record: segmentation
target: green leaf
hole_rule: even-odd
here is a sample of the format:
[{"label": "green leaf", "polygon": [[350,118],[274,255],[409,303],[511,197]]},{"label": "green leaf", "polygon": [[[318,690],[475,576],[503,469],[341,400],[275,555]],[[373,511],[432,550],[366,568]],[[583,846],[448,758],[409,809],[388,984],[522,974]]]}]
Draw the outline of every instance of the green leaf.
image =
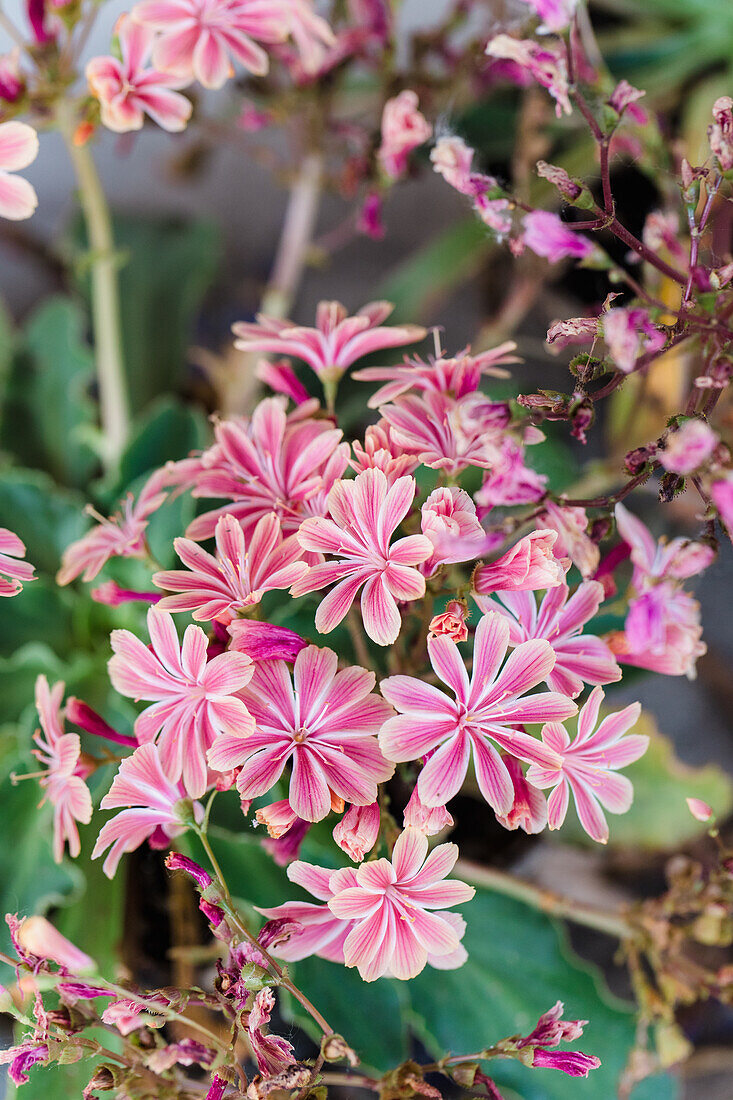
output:
[{"label": "green leaf", "polygon": [[[561,999],[565,1004],[567,1018],[589,1020],[579,1048],[600,1057],[603,1064],[585,1080],[572,1080],[558,1071],[528,1068],[511,1061],[491,1060],[487,1071],[499,1084],[514,1087],[525,1100],[603,1100],[616,1095],[618,1080],[634,1042],[635,1020],[628,1006],[614,998],[602,986],[600,976],[570,953],[557,926],[542,914],[514,900],[479,888],[474,899],[463,908],[467,929],[464,942],[469,959],[461,969],[436,973],[429,968],[407,985],[413,1024],[429,1051],[437,1058],[447,1052],[471,1054],[506,1036],[530,1033],[540,1015]],[[656,1084],[647,1081],[644,1092],[633,1093],[635,1100],[672,1100],[677,1094],[672,1080],[659,1078]]]},{"label": "green leaf", "polygon": [[54,574],[58,568],[62,552],[68,544],[81,536],[87,525],[83,512],[85,500],[77,494],[60,489],[47,475],[38,471],[19,469],[11,469],[4,472],[0,481],[0,524],[14,530],[25,543],[28,560],[34,564],[39,572]]},{"label": "green leaf", "polygon": [[[634,785],[634,799],[631,809],[621,816],[609,815],[610,836],[609,847],[628,847],[673,851],[706,829],[691,816],[686,804],[686,797],[697,797],[711,806],[718,820],[724,819],[733,808],[733,780],[713,763],[703,767],[688,767],[677,758],[671,741],[659,732],[651,715],[643,712],[633,732],[650,736],[649,748],[643,757],[623,771]],[[574,815],[570,815],[558,836],[563,841],[574,841],[591,844]]]},{"label": "green leaf", "polygon": [[22,591],[4,611],[3,628],[0,634],[0,656],[11,656],[16,650],[41,638],[58,653],[62,654],[69,649],[69,641],[74,631],[73,616],[78,597],[75,593],[60,588],[50,579],[40,578],[31,583],[26,584]]},{"label": "green leaf", "polygon": [[89,697],[89,688],[96,697],[96,686],[103,674],[108,652],[93,655],[83,653],[71,654],[64,662],[43,642],[34,642],[23,647],[8,658],[0,658],[0,722],[15,722],[26,708],[33,705],[35,680],[40,673],[46,675],[50,681],[63,680],[66,684],[67,694],[77,694],[83,697]]},{"label": "green leaf", "polygon": [[187,457],[191,451],[203,448],[208,440],[207,423],[201,410],[185,405],[175,398],[167,397],[155,402],[135,424],[133,433],[120,462],[117,495],[131,486],[133,482],[169,461]]},{"label": "green leaf", "polygon": [[[204,295],[211,285],[220,260],[221,248],[218,230],[212,223],[171,218],[149,218],[117,214],[114,218],[115,244],[123,259],[119,275],[125,370],[133,413],[142,410],[156,396],[179,388],[184,378],[188,348]],[[89,283],[88,274],[80,281],[88,297]],[[76,238],[83,241],[83,230],[77,226]]]}]

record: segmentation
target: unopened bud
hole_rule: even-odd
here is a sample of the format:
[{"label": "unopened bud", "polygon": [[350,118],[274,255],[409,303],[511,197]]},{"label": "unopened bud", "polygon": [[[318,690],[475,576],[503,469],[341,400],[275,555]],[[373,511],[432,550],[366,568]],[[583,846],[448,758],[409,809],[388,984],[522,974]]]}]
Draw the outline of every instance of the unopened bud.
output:
[{"label": "unopened bud", "polygon": [[324,1036],[321,1047],[321,1052],[326,1062],[335,1062],[346,1060],[350,1066],[354,1067],[359,1064],[359,1059],[353,1049],[349,1046],[341,1035],[337,1034],[333,1034]]}]

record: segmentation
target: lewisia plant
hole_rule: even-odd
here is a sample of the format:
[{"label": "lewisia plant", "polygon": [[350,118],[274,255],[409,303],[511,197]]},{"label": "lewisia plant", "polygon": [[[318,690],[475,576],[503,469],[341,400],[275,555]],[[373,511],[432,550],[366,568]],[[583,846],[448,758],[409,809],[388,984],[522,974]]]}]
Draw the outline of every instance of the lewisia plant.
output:
[{"label": "lewisia plant", "polygon": [[[388,1100],[442,1096],[432,1078],[499,1100],[492,1059],[585,1079],[601,1065],[598,1056],[562,1047],[579,1039],[588,1021],[565,1019],[558,1000],[527,1034],[487,1036],[481,1051],[404,1064],[382,1077],[354,1071],[360,1056],[301,988],[297,964],[332,967],[331,1006],[352,983],[411,982],[425,972],[437,999],[489,993],[460,982],[482,885],[621,936],[644,1001],[645,1020],[677,1037],[668,989],[694,979],[670,963],[671,908],[611,917],[476,863],[467,800],[485,812],[497,833],[568,831],[599,852],[635,798],[629,769],[648,751],[639,703],[611,695],[630,669],[691,678],[706,647],[691,581],[715,561],[717,531],[733,536],[733,463],[711,415],[729,382],[733,267],[702,247],[715,196],[727,193],[733,172],[733,100],[721,96],[713,107],[706,164],[677,166],[691,236],[687,253],[653,220],[637,239],[618,217],[608,161],[628,124],[644,125],[638,89],[608,83],[585,56],[576,0],[521,0],[528,38],[503,30],[480,42],[487,81],[509,80],[550,100],[561,126],[576,115],[598,150],[599,195],[561,168],[540,161],[536,170],[565,209],[537,209],[480,169],[480,159],[462,137],[444,131],[435,100],[388,80],[371,132],[341,117],[333,133],[352,142],[361,231],[379,239],[381,202],[422,160],[509,253],[534,265],[573,264],[607,274],[616,288],[593,315],[555,323],[547,345],[591,347],[572,359],[572,392],[523,393],[517,346],[510,340],[448,350],[380,299],[353,311],[335,300],[320,302],[312,324],[290,320],[278,279],[254,318],[234,323],[231,357],[267,387],[247,407],[216,414],[207,444],[146,474],[106,517],[90,508],[91,526],[65,547],[56,581],[85,590],[115,618],[107,645],[107,702],[67,694],[64,682],[39,675],[34,692],[39,728],[31,737],[40,800],[53,807],[53,856],[60,863],[89,848],[101,881],[123,874],[131,853],[150,847],[200,910],[208,968],[197,986],[181,957],[180,984],[144,990],[125,974],[116,982],[50,924],[7,915],[18,982],[5,1001],[23,1031],[0,1057],[19,1087],[41,1066],[94,1059],[83,1100],[111,1091],[120,1098],[320,1099],[329,1086],[366,1089]],[[249,73],[280,108],[338,83],[340,70],[386,58],[394,5],[369,0],[334,5],[328,21],[310,0],[144,0],[119,19],[111,52],[86,63],[87,94],[52,108],[87,181],[86,142],[98,126],[123,134],[153,123],[174,134],[202,120],[199,95]],[[682,405],[659,436],[630,451],[601,496],[572,496],[555,491],[543,422],[565,422],[579,449],[588,439],[600,403],[687,339],[701,352]],[[0,75],[9,114],[31,102],[41,124],[51,113],[38,72],[71,63],[82,33],[75,4],[29,5],[34,72]],[[36,193],[21,176],[38,149],[34,129],[15,119],[0,123],[0,215],[17,220],[33,214]],[[687,878],[674,897],[689,924],[706,922],[707,946],[724,942],[732,863],[721,842],[722,869],[716,879]],[[634,492],[657,476],[663,503],[692,487],[701,520],[697,537],[658,538],[642,519]],[[109,487],[129,430],[112,344],[95,333]],[[0,595],[14,602],[37,578],[20,535],[1,527]],[[111,317],[116,260],[110,241],[90,233],[96,325]],[[246,896],[233,896],[222,820],[256,851],[263,871]],[[603,250],[612,237],[668,283],[652,294]],[[303,267],[303,178],[284,241],[302,254],[280,256],[279,272]],[[294,1003],[319,1039],[315,1054],[277,1031]],[[183,499],[188,509],[162,555],[151,531]],[[730,968],[710,972],[690,958],[698,992],[729,990]],[[709,821],[711,808],[691,798],[695,819]],[[253,130],[268,116],[253,109],[245,120]],[[532,969],[508,978],[521,989]],[[472,4],[456,5],[460,26]],[[460,69],[477,61],[468,48]]]}]

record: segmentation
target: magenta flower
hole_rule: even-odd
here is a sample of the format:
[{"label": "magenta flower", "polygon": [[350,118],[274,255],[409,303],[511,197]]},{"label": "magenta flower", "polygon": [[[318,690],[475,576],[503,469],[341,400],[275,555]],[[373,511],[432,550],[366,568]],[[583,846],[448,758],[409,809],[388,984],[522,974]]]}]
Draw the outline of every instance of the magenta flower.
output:
[{"label": "magenta flower", "polygon": [[532,639],[544,638],[551,644],[557,659],[546,681],[550,689],[575,698],[583,689],[585,684],[607,684],[621,679],[621,671],[608,645],[600,638],[582,633],[583,628],[597,613],[605,597],[603,585],[592,580],[579,585],[573,596],[566,584],[549,589],[538,607],[534,593],[526,591],[514,592],[495,592],[492,598],[476,598],[482,612],[497,611],[506,617],[510,630],[510,644],[516,646]]},{"label": "magenta flower", "polygon": [[634,370],[638,358],[642,355],[659,351],[664,347],[667,337],[666,333],[655,326],[644,309],[638,308],[617,307],[609,310],[602,315],[601,322],[603,337],[615,365],[624,373],[630,373]]},{"label": "magenta flower", "polygon": [[323,383],[337,383],[346,370],[357,360],[375,352],[416,342],[424,338],[426,330],[414,325],[391,327],[382,325],[395,308],[387,302],[368,303],[351,318],[342,303],[324,300],[318,307],[315,328],[308,328],[259,314],[255,323],[239,322],[232,327],[236,336],[235,347],[244,351],[287,355],[304,361],[313,369]]},{"label": "magenta flower", "polygon": [[598,724],[599,710],[605,695],[601,687],[595,687],[579,714],[576,738],[572,742],[564,726],[554,720],[543,727],[542,741],[559,758],[556,766],[532,762],[527,774],[528,782],[541,789],[553,788],[548,800],[548,822],[551,829],[558,829],[565,820],[571,790],[582,827],[591,838],[601,843],[607,843],[609,829],[601,806],[613,813],[620,814],[627,812],[632,802],[633,788],[628,778],[617,774],[617,770],[634,762],[643,755],[650,743],[646,735],[625,735],[637,722],[641,712],[640,703],[633,703],[620,711],[608,715]]},{"label": "magenta flower", "polygon": [[35,130],[27,124],[15,120],[0,123],[0,217],[12,220],[23,220],[31,217],[37,207],[38,201],[35,190],[28,181],[13,174],[29,166],[36,158],[38,150],[38,138]]},{"label": "magenta flower", "polygon": [[725,477],[720,477],[713,481],[710,490],[710,494],[719,516],[730,536],[733,540],[733,475],[727,473]]},{"label": "magenta flower", "polygon": [[429,358],[426,362],[419,358],[406,359],[403,364],[383,367],[368,367],[355,372],[352,377],[364,381],[381,381],[386,382],[369,398],[368,406],[376,409],[411,390],[438,392],[458,399],[479,389],[483,376],[490,376],[503,378],[508,377],[508,372],[501,369],[501,365],[518,362],[517,357],[512,354],[516,349],[514,341],[507,341],[497,347],[474,356],[468,347],[454,357]]},{"label": "magenta flower", "polygon": [[716,552],[707,544],[677,537],[669,541],[663,539],[657,542],[647,527],[620,502],[615,508],[615,516],[619,534],[631,548],[631,560],[634,566],[633,585],[639,592],[662,581],[681,581],[700,573],[712,563]]},{"label": "magenta flower", "polygon": [[566,258],[585,259],[593,253],[594,249],[593,243],[572,229],[571,225],[562,221],[559,216],[551,212],[538,210],[526,214],[522,221],[523,228],[522,237],[524,244],[539,256],[547,258],[552,264]]},{"label": "magenta flower", "polygon": [[547,680],[555,663],[555,654],[546,640],[532,640],[518,645],[501,668],[509,644],[510,628],[504,617],[496,613],[484,614],[476,630],[472,676],[470,680],[456,643],[446,635],[427,639],[431,663],[438,678],[449,687],[455,698],[416,678],[400,675],[387,678],[380,685],[383,694],[399,713],[384,724],[379,738],[385,757],[399,763],[432,754],[418,777],[418,797],[428,806],[444,805],[461,789],[472,754],[479,789],[496,812],[506,814],[512,806],[515,791],[507,767],[491,742],[525,761],[557,766],[559,759],[535,738],[515,728],[518,724],[562,720],[577,712],[575,704],[565,696],[553,692],[525,696],[528,691]]},{"label": "magenta flower", "polygon": [[382,140],[377,155],[385,174],[392,179],[398,179],[405,172],[410,152],[429,140],[432,134],[432,127],[418,109],[419,101],[418,96],[413,90],[403,90],[394,98],[387,100],[384,107],[381,125]]},{"label": "magenta flower", "polygon": [[564,583],[566,564],[554,556],[554,548],[558,534],[551,530],[536,530],[521,539],[502,556],[488,565],[479,565],[474,572],[473,585],[475,592],[480,596],[488,595],[498,590],[519,591],[553,588]]},{"label": "magenta flower", "polygon": [[293,662],[299,652],[307,646],[308,642],[292,630],[260,621],[244,619],[235,619],[230,623],[228,628],[231,639],[231,649],[248,655],[256,662],[265,660],[278,659]]},{"label": "magenta flower", "polygon": [[151,476],[140,492],[136,502],[131,494],[125,500],[121,510],[107,519],[98,515],[90,508],[86,509],[99,521],[97,525],[80,539],[69,545],[63,553],[61,567],[56,577],[58,585],[66,585],[82,574],[83,581],[92,581],[109,559],[116,557],[144,557],[147,552],[145,533],[150,516],[159,508],[166,498],[165,484],[168,476],[166,470],[159,470]]},{"label": "magenta flower", "polygon": [[376,801],[377,785],[392,776],[394,768],[384,760],[375,737],[390,712],[381,696],[373,693],[375,674],[355,666],[337,672],[338,658],[332,650],[309,646],[297,655],[292,676],[285,662],[276,660],[257,664],[250,683],[238,693],[253,717],[252,729],[231,730],[219,735],[209,753],[209,764],[216,770],[224,772],[241,767],[236,784],[242,798],[253,799],[268,792],[280,778],[288,761],[293,763],[288,796],[293,812],[306,821],[319,821],[330,812],[333,796],[362,806]]},{"label": "magenta flower", "polygon": [[307,551],[330,554],[341,559],[313,566],[307,575],[292,586],[291,595],[297,596],[316,591],[333,582],[338,582],[321,603],[316,613],[315,626],[322,633],[329,633],[343,620],[362,586],[361,606],[364,628],[369,637],[380,645],[392,645],[400,632],[401,618],[397,602],[419,599],[425,593],[425,579],[415,567],[431,556],[434,545],[423,535],[406,536],[389,545],[393,534],[408,513],[416,492],[416,483],[412,477],[400,477],[390,488],[384,473],[377,469],[366,469],[352,481],[337,481],[328,497],[329,518],[313,518],[304,521],[298,533],[301,546]]},{"label": "magenta flower", "polygon": [[0,597],[9,597],[17,595],[22,589],[23,583],[27,583],[36,579],[34,575],[35,569],[30,563],[18,559],[25,557],[26,549],[21,539],[13,532],[6,528],[0,527]]},{"label": "magenta flower", "polygon": [[500,445],[508,419],[507,404],[491,402],[481,393],[470,393],[457,400],[443,393],[426,390],[422,395],[408,394],[397,398],[393,403],[382,406],[380,410],[391,429],[392,436],[405,451],[414,454],[421,463],[435,469],[443,469],[452,478],[470,466],[489,468],[501,458]]},{"label": "magenta flower", "polygon": [[600,1067],[600,1058],[575,1051],[561,1052],[551,1052],[543,1048],[556,1046],[564,1042],[572,1042],[581,1037],[588,1020],[562,1020],[564,1005],[558,1001],[555,1006],[540,1017],[536,1026],[531,1034],[520,1039],[516,1044],[517,1050],[531,1050],[533,1055],[531,1065],[535,1068],[551,1068],[559,1070],[572,1077],[587,1077],[590,1070]]},{"label": "magenta flower", "polygon": [[203,807],[198,803],[191,804],[181,783],[173,782],[163,765],[159,749],[155,744],[149,743],[141,746],[122,761],[109,791],[101,801],[101,809],[123,809],[102,827],[91,858],[98,859],[106,849],[111,849],[102,867],[108,878],[113,878],[119,862],[123,854],[134,850],[159,829],[168,839],[180,835],[193,820],[203,821]]},{"label": "magenta flower", "polygon": [[556,114],[558,118],[564,113],[568,115],[573,113],[569,97],[569,81],[566,61],[563,50],[559,47],[555,48],[550,45],[544,45],[532,40],[519,40],[504,34],[499,34],[490,40],[486,48],[486,54],[491,57],[512,62],[528,72],[530,77],[543,87],[547,89],[556,102]]},{"label": "magenta flower", "polygon": [[47,1062],[50,1056],[47,1043],[40,1037],[26,1040],[17,1045],[0,1050],[0,1065],[8,1065],[8,1075],[15,1085],[19,1086],[29,1082],[28,1072],[35,1064]]},{"label": "magenta flower", "polygon": [[243,653],[225,652],[207,662],[207,637],[201,628],[191,625],[185,630],[182,648],[170,613],[151,607],[147,619],[151,642],[150,649],[128,630],[114,630],[111,637],[114,655],[108,663],[110,678],[116,690],[128,697],[155,701],[136,718],[135,733],[142,744],[158,739],[162,766],[172,783],[182,778],[186,790],[192,798],[201,797],[207,788],[206,752],[222,732],[234,729],[246,733],[254,730],[254,723],[241,699],[236,695],[251,679],[254,667],[252,660]]},{"label": "magenta flower", "polygon": [[630,599],[623,631],[612,634],[607,641],[619,662],[673,676],[685,675],[692,680],[696,674],[696,661],[707,652],[707,645],[701,640],[702,630],[699,602],[672,582],[663,582]]},{"label": "magenta flower", "polygon": [[92,802],[90,793],[84,780],[89,771],[80,763],[81,747],[79,734],[65,733],[61,710],[65,684],[58,681],[51,690],[45,675],[37,678],[35,688],[35,700],[42,731],[36,731],[33,739],[38,747],[32,751],[46,770],[38,780],[54,810],[53,854],[56,862],[61,862],[65,846],[68,842],[69,854],[75,859],[80,853],[80,841],[77,823],[88,824],[92,815]]},{"label": "magenta flower", "polygon": [[159,587],[178,594],[163,597],[158,606],[171,612],[188,611],[196,621],[216,620],[227,625],[238,612],[257,605],[266,591],[288,588],[307,572],[308,567],[301,559],[302,549],[295,535],[283,540],[280,520],[272,513],[260,518],[248,542],[237,519],[229,514],[222,516],[217,523],[215,534],[217,551],[216,557],[203,550],[197,543],[185,538],[175,538],[174,543],[177,554],[189,571],[177,570],[159,572],[153,575],[153,583]]},{"label": "magenta flower", "polygon": [[174,90],[185,86],[188,81],[146,66],[153,47],[154,34],[152,30],[137,23],[128,15],[122,15],[116,24],[116,31],[121,53],[121,61],[113,56],[102,56],[91,59],[86,66],[86,74],[91,92],[99,100],[103,125],[114,132],[126,132],[141,129],[146,114],[167,131],[176,132],[184,129],[192,111],[192,105],[188,99]]},{"label": "magenta flower", "polygon": [[456,880],[446,880],[458,857],[458,847],[452,844],[440,845],[428,856],[428,838],[417,830],[408,828],[401,833],[394,847],[391,862],[384,858],[362,864],[356,872],[357,885],[340,890],[327,903],[334,916],[355,922],[344,942],[344,960],[347,967],[357,966],[364,981],[373,981],[387,973],[401,980],[408,980],[423,971],[430,955],[460,965],[466,956],[460,946],[461,931],[447,917],[434,911],[465,903],[475,894],[474,888]]},{"label": "magenta flower", "polygon": [[284,535],[294,534],[306,516],[325,515],[326,498],[334,482],[342,476],[349,458],[349,444],[341,442],[342,432],[331,427],[329,421],[312,419],[302,413],[306,406],[287,416],[285,410],[286,402],[281,396],[264,399],[257,405],[250,421],[238,420],[222,421],[215,426],[215,445],[203,454],[193,476],[195,497],[224,497],[234,502],[198,517],[188,526],[187,537],[198,540],[213,537],[219,516],[228,513],[236,517],[247,536],[261,516],[274,513],[280,518]]}]

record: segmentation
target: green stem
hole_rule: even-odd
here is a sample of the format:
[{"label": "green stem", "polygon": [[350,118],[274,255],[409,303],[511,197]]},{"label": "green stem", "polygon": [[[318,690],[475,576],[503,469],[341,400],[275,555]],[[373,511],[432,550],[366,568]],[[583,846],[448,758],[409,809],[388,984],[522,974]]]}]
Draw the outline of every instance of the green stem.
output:
[{"label": "green stem", "polygon": [[119,300],[118,269],[110,212],[89,146],[74,144],[74,118],[70,105],[62,100],[57,104],[57,121],[76,174],[80,202],[85,222],[91,258],[91,280],[92,316],[101,423],[104,435],[103,456],[107,467],[114,467],[122,452],[129,434],[129,411],[123,359]]},{"label": "green stem", "polygon": [[456,865],[456,872],[460,878],[522,902],[544,913],[586,926],[621,940],[628,940],[635,932],[629,921],[622,911],[607,911],[591,907],[493,868],[481,866],[468,861],[459,860]]}]

